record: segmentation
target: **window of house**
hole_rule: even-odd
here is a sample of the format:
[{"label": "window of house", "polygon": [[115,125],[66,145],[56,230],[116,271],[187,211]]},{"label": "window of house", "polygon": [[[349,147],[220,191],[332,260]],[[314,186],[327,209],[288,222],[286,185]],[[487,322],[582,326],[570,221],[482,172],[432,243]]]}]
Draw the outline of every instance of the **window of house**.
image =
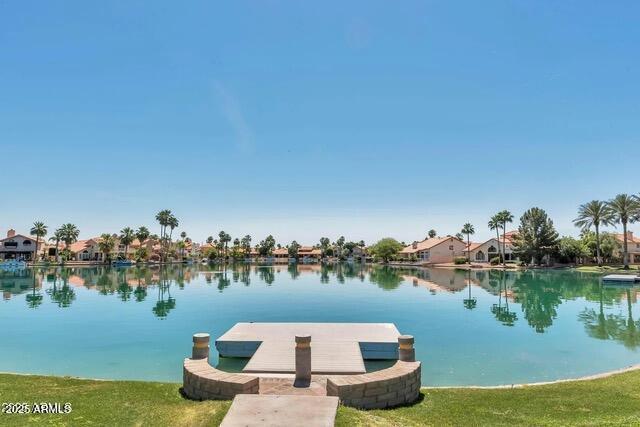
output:
[{"label": "window of house", "polygon": [[453,251],[454,250],[454,246],[452,245],[450,245],[449,248],[449,250]]},{"label": "window of house", "polygon": [[27,246],[31,245],[31,241],[27,240],[25,240],[24,242],[23,240],[23,245]]},{"label": "window of house", "polygon": [[13,242],[9,241],[11,242],[4,242],[4,246],[7,247],[15,248],[19,245],[18,244],[17,242]]},{"label": "window of house", "polygon": [[488,252],[497,252],[496,248],[493,245],[488,248]]}]

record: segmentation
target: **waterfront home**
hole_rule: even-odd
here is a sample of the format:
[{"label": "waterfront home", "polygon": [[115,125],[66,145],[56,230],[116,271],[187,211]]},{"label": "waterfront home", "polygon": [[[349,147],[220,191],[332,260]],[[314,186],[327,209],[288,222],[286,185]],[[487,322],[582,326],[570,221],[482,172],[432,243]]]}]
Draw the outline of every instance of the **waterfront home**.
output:
[{"label": "waterfront home", "polygon": [[[490,262],[492,258],[499,256],[503,249],[503,237],[500,235],[500,240],[492,238],[484,242],[471,242],[469,246],[465,247],[464,256],[469,257],[471,261],[481,263]],[[504,247],[506,261],[513,261],[517,259],[517,257],[514,252],[513,238],[517,231],[510,231],[505,234],[504,238],[505,248]]]},{"label": "waterfront home", "polygon": [[452,263],[456,257],[463,257],[466,245],[463,241],[455,237],[449,236],[441,237],[428,238],[419,242],[414,242],[402,249],[398,254],[401,259],[414,261],[422,263]]},{"label": "waterfront home", "polygon": [[[635,237],[632,231],[627,231],[627,246],[629,257],[629,262],[633,264],[640,264],[640,237]],[[620,244],[620,252],[619,257],[622,258],[622,250],[624,242],[624,234],[615,234],[615,238]]]},{"label": "waterfront home", "polygon": [[11,229],[7,233],[6,238],[0,240],[0,260],[15,259],[19,259],[27,261],[35,260],[36,244],[36,239],[20,234],[16,234],[15,230]]}]

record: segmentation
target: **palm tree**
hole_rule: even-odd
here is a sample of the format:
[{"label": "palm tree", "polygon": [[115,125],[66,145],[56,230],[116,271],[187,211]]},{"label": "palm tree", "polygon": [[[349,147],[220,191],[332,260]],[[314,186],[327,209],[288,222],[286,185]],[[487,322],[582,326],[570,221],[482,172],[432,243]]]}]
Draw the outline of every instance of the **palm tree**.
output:
[{"label": "palm tree", "polygon": [[470,235],[474,234],[475,230],[472,224],[468,223],[465,223],[461,231],[462,233],[467,235],[467,260],[469,264],[471,263],[470,258]]},{"label": "palm tree", "polygon": [[105,253],[105,261],[107,262],[111,261],[111,253],[114,247],[115,247],[116,241],[114,236],[108,233],[102,234],[98,243],[101,252]]},{"label": "palm tree", "polygon": [[220,231],[219,236],[219,240],[224,249],[224,253],[225,261],[227,256],[228,242],[231,241],[231,236],[227,233],[224,231]]},{"label": "palm tree", "polygon": [[155,218],[158,222],[160,226],[160,237],[162,252],[162,260],[165,261],[166,259],[165,249],[166,231],[166,227],[169,226],[170,220],[172,214],[170,210],[165,209],[157,213]]},{"label": "palm tree", "polygon": [[168,242],[169,246],[171,245],[172,241],[172,236],[173,230],[179,226],[179,222],[177,218],[173,215],[170,215],[168,223],[168,225],[170,228],[169,238]]},{"label": "palm tree", "polygon": [[144,241],[145,241],[150,237],[150,233],[146,226],[141,226],[136,230],[135,235],[136,239],[138,239],[141,248]]},{"label": "palm tree", "polygon": [[135,231],[129,227],[125,227],[125,228],[121,230],[120,241],[120,243],[125,246],[124,247],[125,259],[127,259],[129,245],[134,242],[135,236]]},{"label": "palm tree", "polygon": [[61,229],[56,229],[54,232],[53,236],[49,238],[49,241],[54,242],[55,242],[55,251],[56,257],[58,256],[58,252],[59,244],[62,239],[62,234]]},{"label": "palm tree", "polygon": [[65,244],[65,249],[68,250],[71,244],[77,242],[79,234],[78,228],[74,224],[68,223],[61,226],[60,230],[61,234],[61,239]]},{"label": "palm tree", "polygon": [[250,235],[245,235],[241,240],[241,245],[244,251],[245,255],[245,257],[249,257],[251,252],[251,240],[252,240]]},{"label": "palm tree", "polygon": [[428,231],[428,237],[431,238],[435,238],[437,234],[436,230],[432,229]]},{"label": "palm tree", "polygon": [[30,234],[36,236],[36,240],[35,257],[34,262],[37,262],[39,244],[40,238],[46,236],[47,232],[47,227],[44,223],[40,221],[35,221],[30,231]]},{"label": "palm tree", "polygon": [[606,204],[613,213],[613,219],[615,223],[623,224],[623,257],[624,269],[629,269],[629,260],[627,242],[627,224],[640,220],[640,202],[637,197],[624,194],[620,194]]},{"label": "palm tree", "polygon": [[573,221],[575,225],[579,227],[584,231],[589,230],[592,226],[595,228],[596,244],[596,260],[598,265],[601,266],[602,262],[600,244],[600,234],[599,230],[600,226],[604,226],[611,225],[614,220],[612,211],[606,202],[595,200],[589,202],[580,206],[578,210],[578,217]]},{"label": "palm tree", "polygon": [[499,214],[494,214],[491,218],[488,223],[488,228],[491,230],[495,230],[496,232],[497,239],[498,245],[498,249],[499,257],[503,257],[501,250],[499,233],[501,221],[500,220]]},{"label": "palm tree", "polygon": [[506,266],[506,223],[512,223],[514,218],[512,214],[508,210],[504,210],[498,213],[503,232],[503,244],[502,242],[503,249],[502,254],[503,252],[503,266]]}]

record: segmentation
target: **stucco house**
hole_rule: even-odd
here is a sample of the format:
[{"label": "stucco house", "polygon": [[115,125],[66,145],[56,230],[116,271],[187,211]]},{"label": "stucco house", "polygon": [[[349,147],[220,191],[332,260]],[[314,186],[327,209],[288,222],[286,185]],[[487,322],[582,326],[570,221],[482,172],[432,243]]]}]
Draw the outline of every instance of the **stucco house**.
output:
[{"label": "stucco house", "polygon": [[15,230],[11,229],[7,232],[6,238],[0,240],[0,260],[13,259],[18,259],[26,261],[30,261],[35,259],[36,245],[36,239],[20,234],[16,234]]},{"label": "stucco house", "polygon": [[426,263],[452,263],[456,257],[463,257],[466,245],[464,242],[455,237],[449,236],[441,237],[428,238],[419,242],[414,242],[400,251],[399,257],[403,259],[408,260],[415,258],[417,262]]},{"label": "stucco house", "polygon": [[[465,258],[469,253],[470,261],[479,263],[488,262],[493,258],[499,256],[503,249],[503,236],[501,235],[499,240],[495,238],[492,238],[484,242],[471,242],[469,246],[465,248],[464,254]],[[509,231],[504,236],[505,249],[504,247],[506,261],[513,261],[517,259],[517,257],[514,252],[513,238],[517,231]]]},{"label": "stucco house", "polygon": [[[629,255],[629,262],[633,264],[640,264],[640,237],[635,237],[632,231],[627,231],[627,248]],[[620,256],[622,259],[622,251],[624,240],[624,234],[615,234],[615,238],[619,241],[620,245]]]}]

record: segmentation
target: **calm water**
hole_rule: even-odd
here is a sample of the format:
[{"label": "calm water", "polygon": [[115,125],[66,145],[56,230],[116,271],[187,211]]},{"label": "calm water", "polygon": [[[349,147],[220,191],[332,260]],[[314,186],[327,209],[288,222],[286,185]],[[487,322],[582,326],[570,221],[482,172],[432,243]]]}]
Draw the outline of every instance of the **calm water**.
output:
[{"label": "calm water", "polygon": [[[402,333],[415,335],[417,356],[422,361],[424,385],[490,385],[540,381],[587,375],[640,363],[640,309],[637,299],[640,288],[601,286],[598,275],[559,271],[503,272],[369,268],[345,265],[332,267],[308,266],[255,267],[243,266],[228,268],[203,266],[156,268],[50,268],[10,273],[0,271],[0,283],[4,298],[0,305],[1,344],[0,371],[127,379],[181,381],[181,360],[191,352],[191,333],[205,331],[215,338],[239,321],[351,322],[394,322]],[[212,349],[212,364],[218,356]]]}]

